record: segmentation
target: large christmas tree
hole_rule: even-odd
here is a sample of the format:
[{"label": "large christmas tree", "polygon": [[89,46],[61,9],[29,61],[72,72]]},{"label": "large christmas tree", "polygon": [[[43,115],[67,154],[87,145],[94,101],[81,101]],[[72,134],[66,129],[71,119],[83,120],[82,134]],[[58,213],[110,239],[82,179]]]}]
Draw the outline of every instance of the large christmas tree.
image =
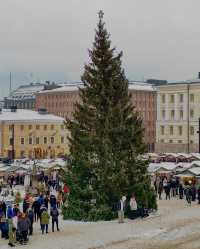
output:
[{"label": "large christmas tree", "polygon": [[68,173],[65,177],[65,180],[69,186],[70,192],[68,204],[64,209],[64,217],[82,220],[98,220],[102,219],[106,220],[114,218],[116,213],[113,208],[114,204],[118,202],[122,195],[130,196],[134,192],[138,201],[139,205],[147,207],[155,207],[155,201],[154,194],[151,190],[147,174],[147,166],[146,162],[139,160],[138,155],[145,152],[145,145],[143,140],[144,134],[141,120],[131,104],[128,89],[128,81],[125,76],[124,71],[121,67],[121,63],[122,52],[118,54],[115,48],[111,48],[111,42],[103,20],[103,12],[99,11],[99,18],[92,50],[89,50],[90,62],[86,65],[82,80],[84,87],[80,89],[81,103],[77,103],[73,121],[68,121],[68,125],[70,132],[70,144],[71,160]]}]

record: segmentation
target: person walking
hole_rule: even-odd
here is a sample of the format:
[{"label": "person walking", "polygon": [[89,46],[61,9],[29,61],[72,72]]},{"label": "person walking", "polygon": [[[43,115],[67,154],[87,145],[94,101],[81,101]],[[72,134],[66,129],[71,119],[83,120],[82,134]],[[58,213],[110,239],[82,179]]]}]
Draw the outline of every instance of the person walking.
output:
[{"label": "person walking", "polygon": [[56,196],[52,194],[50,196],[50,204],[51,208],[58,206],[57,205],[57,203]]},{"label": "person walking", "polygon": [[32,209],[30,207],[27,211],[27,217],[29,220],[29,234],[30,236],[33,235],[33,229],[34,217],[34,213]]},{"label": "person walking", "polygon": [[33,202],[32,207],[34,214],[34,221],[37,222],[40,216],[40,204],[36,198]]},{"label": "person walking", "polygon": [[18,219],[18,229],[20,236],[20,243],[22,244],[26,244],[28,240],[28,233],[30,225],[30,222],[25,213],[20,213]]},{"label": "person walking", "polygon": [[53,207],[50,213],[50,214],[52,218],[52,232],[54,232],[54,227],[56,223],[57,231],[59,231],[58,221],[59,213],[57,208],[55,207]]},{"label": "person walking", "polygon": [[183,195],[184,191],[182,183],[180,183],[179,186],[179,198],[182,199],[183,199]]},{"label": "person walking", "polygon": [[118,203],[117,207],[118,213],[118,222],[120,223],[124,223],[124,216],[125,206],[126,200],[126,196],[122,196],[122,197]]},{"label": "person walking", "polygon": [[163,183],[161,179],[158,186],[158,190],[159,200],[163,199],[162,198],[163,186]]},{"label": "person walking", "polygon": [[41,215],[41,226],[42,234],[44,234],[45,229],[47,234],[48,232],[48,228],[50,216],[47,211],[48,210],[44,210]]},{"label": "person walking", "polygon": [[130,217],[131,219],[135,219],[137,216],[137,202],[135,198],[135,196],[136,195],[132,194],[132,197],[131,197],[129,205],[130,205],[130,212],[131,210]]},{"label": "person walking", "polygon": [[197,192],[198,204],[200,204],[200,187],[199,185]]}]

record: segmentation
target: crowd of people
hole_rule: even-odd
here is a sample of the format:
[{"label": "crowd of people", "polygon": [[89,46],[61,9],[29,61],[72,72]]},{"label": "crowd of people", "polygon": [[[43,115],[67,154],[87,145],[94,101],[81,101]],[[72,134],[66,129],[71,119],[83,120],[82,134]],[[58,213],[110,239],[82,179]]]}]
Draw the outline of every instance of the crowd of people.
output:
[{"label": "crowd of people", "polygon": [[51,219],[51,228],[52,232],[60,230],[59,225],[59,209],[61,208],[63,199],[63,195],[69,191],[66,185],[64,185],[63,189],[58,191],[47,192],[43,193],[36,197],[33,197],[32,194],[26,193],[20,205],[18,202],[13,203],[4,201],[4,200],[0,201],[0,225],[1,237],[9,241],[8,244],[9,246],[14,247],[18,242],[22,245],[27,244],[29,237],[33,235],[34,229],[34,225],[32,224],[39,222],[42,235],[43,234],[48,234],[50,221]]},{"label": "crowd of people", "polygon": [[188,202],[187,203],[191,205],[191,202],[194,201],[198,200],[199,205],[200,203],[200,186],[197,187],[195,182],[191,180],[185,181],[184,183],[180,181],[178,177],[166,178],[168,177],[156,177],[155,181],[154,182],[154,187],[157,194],[160,200],[163,198],[163,192],[165,195],[165,199],[170,201],[171,197],[179,197],[180,199],[184,199]]}]

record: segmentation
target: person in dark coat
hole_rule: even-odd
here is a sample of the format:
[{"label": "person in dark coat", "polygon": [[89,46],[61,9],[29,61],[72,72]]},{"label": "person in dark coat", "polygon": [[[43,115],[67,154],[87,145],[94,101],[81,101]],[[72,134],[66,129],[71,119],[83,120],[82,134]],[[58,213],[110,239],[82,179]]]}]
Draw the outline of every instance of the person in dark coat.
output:
[{"label": "person in dark coat", "polygon": [[32,235],[33,233],[33,229],[34,217],[34,213],[32,209],[30,207],[27,211],[27,217],[29,220],[29,235]]},{"label": "person in dark coat", "polygon": [[194,184],[191,188],[191,195],[192,201],[196,201],[196,191],[197,193],[196,188]]},{"label": "person in dark coat", "polygon": [[54,232],[54,227],[56,222],[57,231],[59,231],[58,221],[59,213],[57,208],[55,207],[54,206],[51,210],[50,214],[52,218],[52,232]]},{"label": "person in dark coat", "polygon": [[57,201],[55,195],[51,194],[50,197],[50,204],[51,208],[56,207],[57,203]]},{"label": "person in dark coat", "polygon": [[48,211],[48,209],[49,199],[47,195],[46,196],[44,199],[44,204]]},{"label": "person in dark coat", "polygon": [[38,200],[35,200],[32,205],[33,213],[34,211],[34,220],[35,222],[38,221],[38,220],[40,216],[40,202],[39,204]]},{"label": "person in dark coat", "polygon": [[166,200],[169,199],[170,201],[170,194],[171,184],[169,180],[164,188],[166,196]]},{"label": "person in dark coat", "polygon": [[200,204],[200,187],[199,185],[197,192],[198,204]]},{"label": "person in dark coat", "polygon": [[182,199],[183,199],[183,195],[184,191],[182,183],[180,183],[179,186],[179,198]]},{"label": "person in dark coat", "polygon": [[162,198],[161,196],[163,191],[163,183],[161,179],[158,186],[158,190],[159,200],[163,199]]},{"label": "person in dark coat", "polygon": [[21,236],[21,238],[20,243],[22,244],[26,244],[28,240],[28,233],[30,225],[30,222],[27,216],[25,215],[27,214],[22,213],[24,214],[21,214],[19,215],[17,227],[19,232]]}]

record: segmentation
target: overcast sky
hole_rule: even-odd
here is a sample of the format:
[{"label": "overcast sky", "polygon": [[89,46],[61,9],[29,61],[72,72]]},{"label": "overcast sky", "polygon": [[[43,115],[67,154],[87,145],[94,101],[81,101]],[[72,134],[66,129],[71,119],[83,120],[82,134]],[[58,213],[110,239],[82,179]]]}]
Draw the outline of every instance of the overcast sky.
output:
[{"label": "overcast sky", "polygon": [[112,45],[117,47],[118,51],[124,51],[123,64],[128,79],[143,80],[154,77],[159,79],[176,80],[195,78],[200,68],[200,0],[194,0],[90,0],[0,0],[0,98],[8,93],[9,85],[9,74],[11,70],[13,77],[13,88],[23,83],[28,83],[33,80],[42,81],[46,80],[61,81],[79,81],[83,68],[84,63],[88,61],[87,49],[91,48],[94,37],[94,31],[97,21],[97,13],[101,8],[105,13],[104,17],[107,29],[111,34]]}]

